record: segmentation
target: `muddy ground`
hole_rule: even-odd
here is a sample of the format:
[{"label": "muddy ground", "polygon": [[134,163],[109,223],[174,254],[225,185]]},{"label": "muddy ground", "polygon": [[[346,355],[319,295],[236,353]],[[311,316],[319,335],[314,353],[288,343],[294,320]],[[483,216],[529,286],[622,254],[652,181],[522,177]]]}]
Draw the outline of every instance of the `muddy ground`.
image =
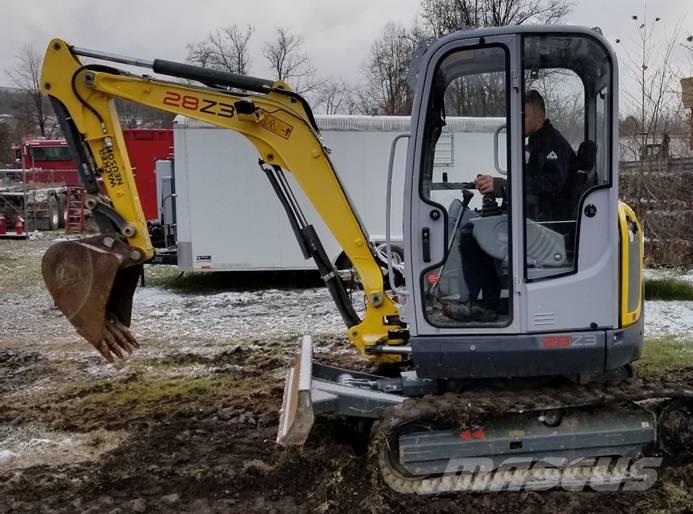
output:
[{"label": "muddy ground", "polygon": [[693,466],[688,461],[670,462],[654,489],[638,493],[555,492],[471,495],[436,498],[399,496],[388,491],[373,472],[367,452],[368,427],[334,420],[319,420],[303,450],[283,450],[274,444],[285,373],[302,333],[316,333],[317,358],[326,363],[363,368],[363,362],[345,343],[339,323],[324,292],[311,288],[283,290],[272,289],[232,291],[207,295],[186,295],[149,287],[139,291],[133,324],[143,348],[124,363],[107,365],[81,340],[53,307],[40,282],[39,259],[49,242],[0,242],[0,512],[460,512],[693,512]]}]

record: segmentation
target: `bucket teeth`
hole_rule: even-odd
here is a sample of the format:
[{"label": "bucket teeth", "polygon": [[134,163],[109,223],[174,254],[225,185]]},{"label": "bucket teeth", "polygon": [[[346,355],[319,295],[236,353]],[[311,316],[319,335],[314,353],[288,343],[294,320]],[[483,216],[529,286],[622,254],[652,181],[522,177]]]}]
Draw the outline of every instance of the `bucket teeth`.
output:
[{"label": "bucket teeth", "polygon": [[134,249],[112,234],[107,234],[80,240],[58,242],[51,246],[45,254],[42,261],[43,278],[56,306],[76,328],[79,334],[92,344],[108,361],[113,362],[113,354],[120,359],[140,346],[128,329],[131,319],[132,300],[142,266],[134,264],[129,257]]},{"label": "bucket teeth", "polygon": [[126,327],[113,316],[105,322],[103,334],[103,338],[96,347],[103,357],[113,363],[113,354],[120,359],[124,358],[123,350],[131,355],[135,348],[139,348],[139,344],[131,333],[128,327]]}]

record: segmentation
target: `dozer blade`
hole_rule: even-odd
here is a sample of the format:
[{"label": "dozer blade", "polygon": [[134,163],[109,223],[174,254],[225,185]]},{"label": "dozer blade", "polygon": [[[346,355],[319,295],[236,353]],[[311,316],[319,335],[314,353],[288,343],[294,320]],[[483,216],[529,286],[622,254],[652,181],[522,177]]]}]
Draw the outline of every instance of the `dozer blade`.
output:
[{"label": "dozer blade", "polygon": [[47,287],[57,307],[77,329],[78,333],[88,341],[109,361],[113,362],[113,354],[122,359],[124,351],[130,353],[139,345],[129,330],[131,319],[132,299],[141,270],[142,253],[123,242],[116,235],[106,234],[80,240],[59,242],[51,246],[42,258],[42,274]]},{"label": "dozer blade", "polygon": [[287,446],[303,446],[310,432],[314,422],[315,416],[313,408],[311,395],[312,373],[312,360],[313,356],[312,341],[311,336],[303,336],[300,352],[296,355],[295,365],[288,371],[280,415],[277,439],[277,443]]}]

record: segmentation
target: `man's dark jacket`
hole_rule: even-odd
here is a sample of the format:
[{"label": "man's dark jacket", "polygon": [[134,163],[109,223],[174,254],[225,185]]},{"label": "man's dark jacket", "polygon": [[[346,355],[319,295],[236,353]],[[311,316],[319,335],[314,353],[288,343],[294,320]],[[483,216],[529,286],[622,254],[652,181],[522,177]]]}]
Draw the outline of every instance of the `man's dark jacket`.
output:
[{"label": "man's dark jacket", "polygon": [[528,216],[537,221],[546,221],[567,219],[574,207],[569,193],[570,174],[575,172],[576,155],[571,146],[561,134],[552,125],[547,118],[542,127],[528,138],[528,142],[525,148],[526,168],[524,177],[526,196],[526,205]]}]

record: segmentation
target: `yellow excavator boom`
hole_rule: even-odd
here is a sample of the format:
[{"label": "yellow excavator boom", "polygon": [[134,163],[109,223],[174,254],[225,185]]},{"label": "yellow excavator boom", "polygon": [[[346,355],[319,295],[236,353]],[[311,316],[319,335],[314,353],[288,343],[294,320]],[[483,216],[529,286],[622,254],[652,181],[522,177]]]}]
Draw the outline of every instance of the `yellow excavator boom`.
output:
[{"label": "yellow excavator boom", "polygon": [[[243,134],[256,148],[262,164],[274,170],[290,172],[358,272],[366,299],[366,311],[362,319],[347,320],[351,342],[373,361],[398,361],[401,356],[370,354],[368,348],[377,344],[402,344],[403,339],[392,339],[389,331],[401,329],[397,306],[384,290],[383,272],[375,257],[366,232],[359,220],[336,174],[305,101],[282,82],[261,81],[258,95],[215,85],[197,86],[136,75],[102,65],[83,65],[77,55],[96,55],[76,49],[57,38],[48,45],[43,64],[40,88],[50,97],[72,150],[79,158],[80,172],[87,185],[87,206],[99,215],[101,235],[92,241],[54,245],[44,261],[44,277],[58,305],[82,334],[106,356],[113,350],[109,338],[100,336],[101,325],[110,321],[122,331],[111,335],[117,343],[125,336],[128,341],[129,309],[134,286],[125,287],[125,308],[110,308],[121,303],[107,295],[109,281],[117,291],[119,278],[105,275],[136,269],[154,255],[122,133],[114,100],[118,98],[189,117]],[[159,67],[203,71],[203,69],[165,61],[153,61]],[[318,266],[328,286],[338,279],[333,269]],[[78,299],[73,296],[84,276],[89,282]],[[309,247],[320,244],[309,236],[304,243]],[[102,259],[108,259],[109,265],[99,267]],[[322,248],[308,248],[309,253],[319,252]]]}]

